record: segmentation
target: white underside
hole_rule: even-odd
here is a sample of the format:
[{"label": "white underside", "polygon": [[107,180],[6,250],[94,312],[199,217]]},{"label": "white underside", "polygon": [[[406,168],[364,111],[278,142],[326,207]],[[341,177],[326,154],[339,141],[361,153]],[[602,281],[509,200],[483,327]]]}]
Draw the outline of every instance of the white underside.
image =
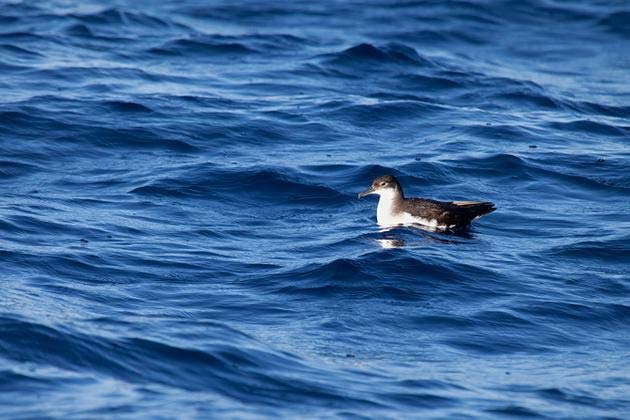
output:
[{"label": "white underside", "polygon": [[380,226],[385,227],[389,227],[401,225],[405,225],[405,226],[417,224],[429,227],[436,228],[446,228],[449,226],[443,225],[439,225],[437,219],[429,219],[418,217],[413,216],[410,214],[405,212],[401,212],[403,213],[393,214],[377,215],[377,222]]},{"label": "white underside", "polygon": [[412,225],[417,224],[434,228],[446,228],[449,226],[439,225],[437,219],[428,219],[414,216],[406,212],[394,213],[394,206],[395,192],[392,190],[382,190],[378,192],[380,197],[377,209],[377,223],[383,227],[391,227],[401,225]]}]

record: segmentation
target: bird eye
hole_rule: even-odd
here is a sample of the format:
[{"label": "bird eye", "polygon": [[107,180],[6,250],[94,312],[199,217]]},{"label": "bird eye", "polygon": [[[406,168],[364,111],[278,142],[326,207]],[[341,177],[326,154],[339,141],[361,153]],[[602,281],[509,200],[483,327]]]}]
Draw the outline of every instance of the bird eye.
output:
[{"label": "bird eye", "polygon": [[381,181],[380,186],[385,186],[386,184],[386,182],[382,182]]}]

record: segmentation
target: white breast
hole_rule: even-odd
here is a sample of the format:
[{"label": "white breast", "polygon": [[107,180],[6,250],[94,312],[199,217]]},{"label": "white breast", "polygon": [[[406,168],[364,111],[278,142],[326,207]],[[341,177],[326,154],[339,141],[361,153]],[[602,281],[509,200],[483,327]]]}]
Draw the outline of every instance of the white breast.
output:
[{"label": "white breast", "polygon": [[394,212],[394,200],[395,196],[394,191],[388,191],[386,190],[380,193],[380,197],[377,209],[377,223],[383,227],[390,227],[398,225],[406,225],[419,224],[431,227],[440,227],[436,219],[428,219],[417,217],[405,212]]},{"label": "white breast", "polygon": [[391,226],[399,224],[398,220],[398,216],[394,212],[394,200],[396,196],[395,192],[392,190],[383,190],[380,194],[377,210],[377,223],[382,226]]}]

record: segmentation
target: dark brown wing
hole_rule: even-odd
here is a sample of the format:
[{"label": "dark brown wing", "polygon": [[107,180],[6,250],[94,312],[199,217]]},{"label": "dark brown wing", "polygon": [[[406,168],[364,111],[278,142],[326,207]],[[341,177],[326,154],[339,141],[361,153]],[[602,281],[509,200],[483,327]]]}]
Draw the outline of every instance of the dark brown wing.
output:
[{"label": "dark brown wing", "polygon": [[428,199],[415,198],[405,200],[403,211],[405,211],[413,215],[428,219],[436,219],[439,225],[454,226],[463,226],[467,225],[476,218],[496,210],[493,204],[489,202],[474,202],[470,201],[462,202],[445,202]]},{"label": "dark brown wing", "polygon": [[455,201],[448,203],[451,205],[469,214],[474,218],[479,217],[497,210],[493,203],[489,202],[465,201]]}]

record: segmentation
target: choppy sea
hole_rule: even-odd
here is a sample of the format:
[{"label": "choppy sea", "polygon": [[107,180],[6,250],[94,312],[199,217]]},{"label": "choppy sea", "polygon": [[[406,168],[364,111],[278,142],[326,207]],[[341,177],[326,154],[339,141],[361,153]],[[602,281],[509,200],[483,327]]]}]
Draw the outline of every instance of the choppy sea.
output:
[{"label": "choppy sea", "polygon": [[[3,418],[205,418],[209,417],[364,418],[628,418],[630,411],[630,4],[626,1],[493,0],[487,1],[11,1],[0,1],[0,409]],[[431,232],[406,227],[381,232],[375,222],[376,200],[355,197],[376,177],[388,173],[399,177],[409,196],[494,202],[499,209],[464,232]]]}]

